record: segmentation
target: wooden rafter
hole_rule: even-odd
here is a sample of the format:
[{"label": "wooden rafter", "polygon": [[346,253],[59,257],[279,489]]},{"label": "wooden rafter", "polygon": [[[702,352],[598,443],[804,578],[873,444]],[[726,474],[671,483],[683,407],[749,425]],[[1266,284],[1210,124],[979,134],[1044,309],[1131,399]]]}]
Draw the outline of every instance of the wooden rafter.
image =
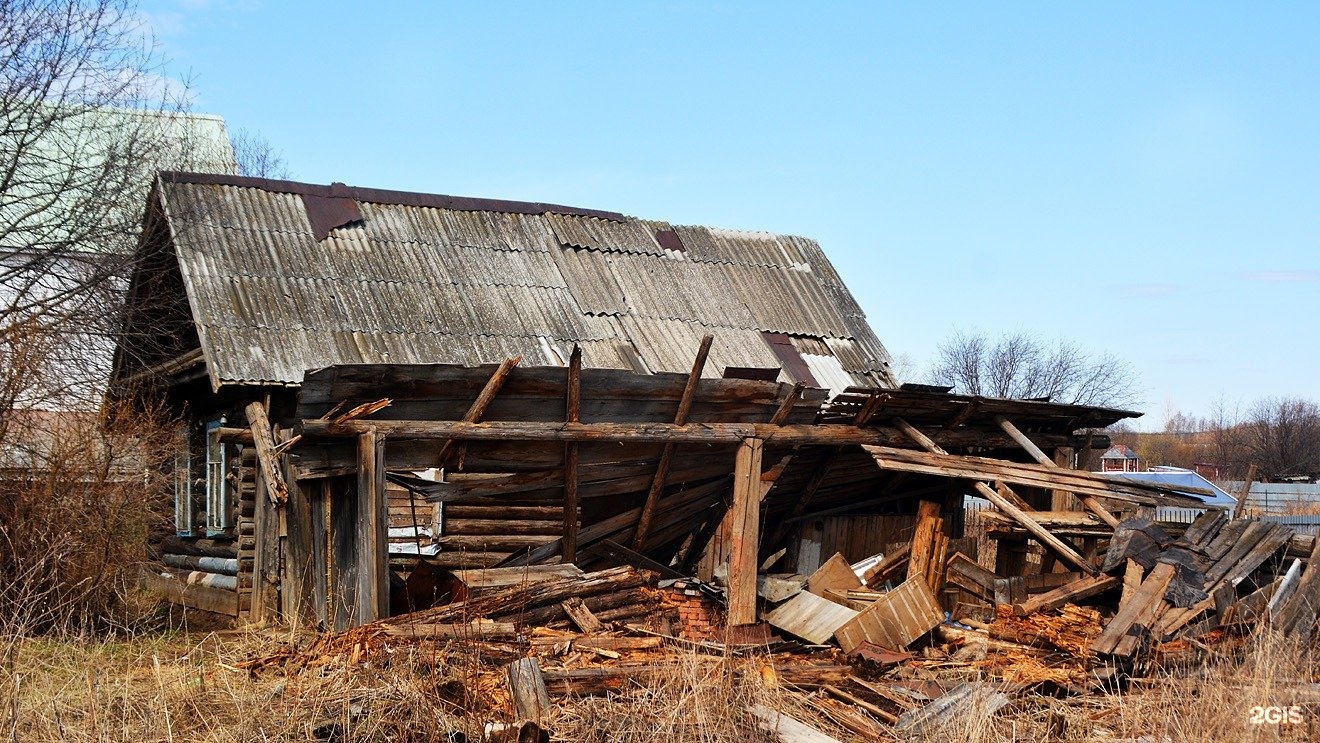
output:
[{"label": "wooden rafter", "polygon": [[[1005,417],[1001,415],[996,417],[996,421],[1002,430],[1012,438],[1039,463],[1044,466],[1057,469],[1062,469],[1052,458],[1047,455],[1028,437]],[[1112,528],[1118,528],[1119,521],[1093,496],[1082,493],[1074,493],[1086,509],[1093,513]]]},{"label": "wooden rafter", "polygon": [[[640,550],[648,534],[656,506],[664,487],[676,446],[673,442],[666,442],[663,447],[658,465],[646,497],[636,531],[633,537],[632,546],[633,550]],[[706,363],[713,340],[713,335],[707,334],[702,339],[679,402],[678,408],[674,418],[674,424],[680,426],[685,424],[689,415],[697,386]]]},{"label": "wooden rafter", "polygon": [[[1068,545],[1057,538],[1032,518],[1023,510],[982,481],[977,480],[974,485],[978,493],[1020,524],[1034,537],[1044,545],[1051,549],[1066,561],[1091,575],[1098,574],[1098,569]],[[934,454],[948,454],[917,429],[901,419],[895,419],[895,423],[921,447]]]},{"label": "wooden rafter", "polygon": [[[522,357],[517,355],[502,362],[489,379],[461,421],[470,424],[479,422],[496,397],[509,375],[520,362]],[[452,436],[441,448],[436,461],[442,464],[452,447],[456,438]]]}]

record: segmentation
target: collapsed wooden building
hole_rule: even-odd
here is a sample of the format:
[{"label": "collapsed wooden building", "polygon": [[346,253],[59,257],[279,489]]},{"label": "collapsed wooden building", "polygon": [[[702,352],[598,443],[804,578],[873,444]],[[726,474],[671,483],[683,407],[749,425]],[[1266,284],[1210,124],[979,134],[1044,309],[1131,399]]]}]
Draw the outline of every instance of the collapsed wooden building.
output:
[{"label": "collapsed wooden building", "polygon": [[726,573],[730,625],[757,621],[757,567],[782,548],[787,569],[809,574],[836,551],[854,561],[911,538],[921,501],[939,504],[945,540],[961,537],[964,498],[984,496],[1007,518],[997,564],[1002,574],[1021,574],[1029,542],[1069,569],[1094,574],[1100,538],[1055,536],[1033,512],[1084,508],[1112,533],[1120,514],[1161,504],[1200,505],[1193,496],[1067,469],[1075,449],[1109,446],[1100,429],[1135,412],[1035,401],[986,399],[895,386],[886,351],[818,245],[804,238],[681,226],[568,207],[196,174],[161,174],[149,199],[126,327],[115,361],[112,394],[162,397],[183,421],[176,470],[175,530],[153,545],[163,565],[150,582],[179,603],[224,614],[343,628],[430,604],[446,570],[559,562],[593,566],[627,561],[677,575]]}]

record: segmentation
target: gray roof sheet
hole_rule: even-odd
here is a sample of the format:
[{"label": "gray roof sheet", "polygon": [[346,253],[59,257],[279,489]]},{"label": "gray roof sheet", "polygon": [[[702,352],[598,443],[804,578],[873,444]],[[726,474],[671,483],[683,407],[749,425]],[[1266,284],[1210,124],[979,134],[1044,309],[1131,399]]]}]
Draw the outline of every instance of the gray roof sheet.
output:
[{"label": "gray roof sheet", "polygon": [[297,189],[325,197],[325,187],[279,181],[162,177],[157,190],[173,233],[173,245],[214,386],[238,383],[298,383],[306,370],[341,363],[493,363],[519,353],[531,364],[563,364],[574,343],[582,345],[588,366],[630,368],[634,351],[648,370],[686,372],[703,334],[716,335],[706,374],[719,376],[726,367],[780,367],[762,332],[809,336],[802,348],[837,357],[840,383],[869,384],[888,381],[888,356],[817,245],[805,238],[697,227],[675,227],[684,249],[661,249],[654,233],[670,225],[630,218],[536,211],[520,204],[514,212],[467,210],[433,205],[473,203],[485,207],[503,203],[401,194],[396,204],[382,201],[393,193],[353,189],[363,219],[334,229],[318,243]]}]

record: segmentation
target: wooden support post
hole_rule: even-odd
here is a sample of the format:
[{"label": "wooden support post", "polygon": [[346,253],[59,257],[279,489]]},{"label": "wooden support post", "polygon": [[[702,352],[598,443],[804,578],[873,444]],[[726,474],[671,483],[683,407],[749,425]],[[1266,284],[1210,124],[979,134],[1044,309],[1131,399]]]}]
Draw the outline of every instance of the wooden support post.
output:
[{"label": "wooden support post", "polygon": [[356,557],[357,577],[356,626],[389,616],[389,586],[387,540],[388,518],[385,487],[384,448],[375,431],[369,430],[358,437],[358,467],[356,497],[357,502]]},{"label": "wooden support post", "polygon": [[[1000,494],[984,482],[978,481],[973,484],[978,493],[989,501],[1024,528],[1041,543],[1054,551],[1065,560],[1090,575],[1098,574],[1099,570],[1070,547],[1053,535],[1008,498]],[[932,440],[903,419],[895,418],[896,425],[916,443],[932,453],[948,454]],[[1007,486],[1000,483],[1006,492],[1011,493]]]},{"label": "wooden support post", "polygon": [[[565,563],[574,563],[577,558],[578,524],[579,445],[575,442],[570,442],[565,445],[565,454],[562,557]],[[566,389],[566,420],[572,424],[580,421],[580,412],[581,348],[575,344],[570,357]]]},{"label": "wooden support post", "polygon": [[763,442],[759,439],[750,438],[743,441],[737,452],[733,488],[733,504],[730,512],[732,528],[728,576],[728,624],[732,626],[756,623],[756,596],[759,538],[760,477]]},{"label": "wooden support post", "polygon": [[[676,445],[668,441],[663,447],[658,465],[649,488],[632,542],[632,549],[641,550],[649,531],[657,503],[663,490]],[[707,334],[702,339],[680,400],[674,420],[674,425],[684,425],[690,412],[695,392],[709,354],[714,336]]]},{"label": "wooden support post", "polygon": [[[504,360],[488,380],[461,421],[465,423],[474,423],[479,422],[495,398],[512,371],[521,361],[521,355]],[[436,460],[441,466],[455,442],[452,438],[443,444]]]},{"label": "wooden support post", "polygon": [[1250,487],[1256,476],[1258,469],[1256,463],[1249,464],[1248,472],[1244,481],[1242,487],[1237,496],[1238,500],[1234,508],[1233,515],[1234,519],[1241,518],[1245,512],[1246,505],[1250,492]]},{"label": "wooden support post", "polygon": [[[1027,436],[1003,416],[996,416],[996,421],[1002,430],[1021,446],[1025,450],[1040,464],[1053,468],[1059,468],[1052,458],[1047,455]],[[1119,521],[1094,497],[1087,495],[1077,495],[1086,509],[1090,511],[1112,528],[1117,528]]]}]

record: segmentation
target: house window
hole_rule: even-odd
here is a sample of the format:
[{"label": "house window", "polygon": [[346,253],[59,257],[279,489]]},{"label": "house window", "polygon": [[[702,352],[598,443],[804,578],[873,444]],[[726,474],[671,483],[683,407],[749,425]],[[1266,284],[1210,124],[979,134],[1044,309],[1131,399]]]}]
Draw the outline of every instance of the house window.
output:
[{"label": "house window", "polygon": [[190,537],[194,535],[194,510],[192,482],[191,454],[186,427],[178,437],[173,465],[175,505],[175,526],[177,536]]},{"label": "house window", "polygon": [[207,536],[221,536],[226,534],[232,529],[233,490],[228,481],[227,475],[228,463],[226,449],[219,436],[222,421],[214,421],[207,424],[206,451]]}]

